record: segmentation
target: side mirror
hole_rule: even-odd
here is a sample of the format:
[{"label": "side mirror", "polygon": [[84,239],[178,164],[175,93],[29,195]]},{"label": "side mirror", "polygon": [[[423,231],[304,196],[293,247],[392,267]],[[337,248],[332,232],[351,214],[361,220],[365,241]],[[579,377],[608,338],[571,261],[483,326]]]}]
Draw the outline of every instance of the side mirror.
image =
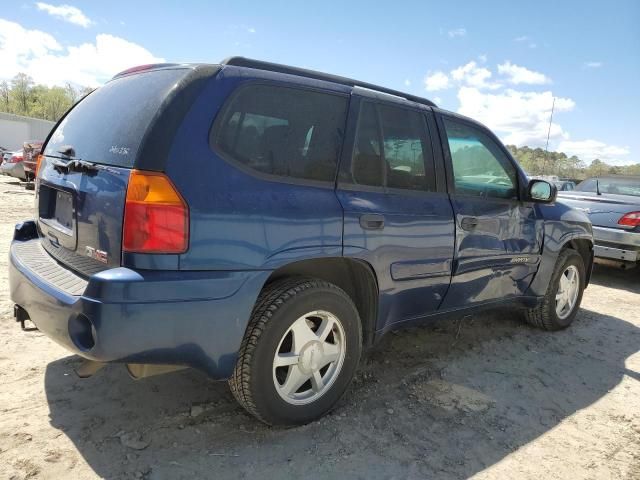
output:
[{"label": "side mirror", "polygon": [[528,189],[529,198],[533,201],[543,203],[552,203],[556,200],[557,194],[557,187],[548,182],[544,180],[534,179],[529,182]]}]

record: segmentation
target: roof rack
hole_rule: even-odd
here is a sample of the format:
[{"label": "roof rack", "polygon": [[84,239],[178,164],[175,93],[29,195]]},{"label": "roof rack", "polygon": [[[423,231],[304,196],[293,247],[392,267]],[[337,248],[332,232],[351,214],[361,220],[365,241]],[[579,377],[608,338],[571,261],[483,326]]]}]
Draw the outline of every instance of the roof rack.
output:
[{"label": "roof rack", "polygon": [[220,63],[223,65],[245,67],[287,74],[289,74],[347,85],[353,87],[359,87],[400,97],[410,101],[429,106],[435,107],[438,105],[427,99],[395,90],[356,80],[345,77],[320,72],[312,70],[295,67],[237,56],[227,58]]}]

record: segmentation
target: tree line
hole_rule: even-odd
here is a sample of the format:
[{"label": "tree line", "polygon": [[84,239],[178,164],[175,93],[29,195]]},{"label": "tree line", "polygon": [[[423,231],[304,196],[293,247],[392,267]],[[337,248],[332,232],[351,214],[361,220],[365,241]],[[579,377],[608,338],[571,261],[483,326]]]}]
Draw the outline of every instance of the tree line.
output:
[{"label": "tree line", "polygon": [[588,177],[611,174],[624,175],[640,175],[640,163],[626,166],[618,166],[610,165],[599,159],[594,159],[589,165],[575,155],[569,156],[562,152],[545,152],[542,148],[518,147],[511,145],[506,145],[509,151],[529,175],[556,175],[561,178],[581,180]]},{"label": "tree line", "polygon": [[35,84],[33,78],[23,73],[19,73],[9,81],[0,81],[0,111],[20,115],[53,121],[57,121],[74,103],[92,90],[88,87],[76,87],[69,82],[64,86],[54,86],[50,87],[40,84]]}]

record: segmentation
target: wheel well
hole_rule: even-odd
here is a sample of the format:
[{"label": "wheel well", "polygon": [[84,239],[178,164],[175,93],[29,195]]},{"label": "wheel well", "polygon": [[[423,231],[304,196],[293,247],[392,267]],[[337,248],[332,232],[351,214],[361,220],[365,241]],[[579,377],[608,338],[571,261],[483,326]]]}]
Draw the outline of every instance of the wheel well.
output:
[{"label": "wheel well", "polygon": [[298,276],[314,277],[332,283],[345,291],[353,301],[358,311],[362,324],[363,342],[364,346],[370,346],[373,342],[378,310],[378,286],[376,277],[372,268],[367,262],[346,258],[321,258],[300,261],[285,265],[274,271],[267,280],[266,285],[274,281],[285,277]]},{"label": "wheel well", "polygon": [[587,239],[574,239],[566,243],[563,247],[563,249],[571,248],[578,252],[582,256],[587,274],[587,284],[589,283],[593,258],[593,245],[591,241]]}]

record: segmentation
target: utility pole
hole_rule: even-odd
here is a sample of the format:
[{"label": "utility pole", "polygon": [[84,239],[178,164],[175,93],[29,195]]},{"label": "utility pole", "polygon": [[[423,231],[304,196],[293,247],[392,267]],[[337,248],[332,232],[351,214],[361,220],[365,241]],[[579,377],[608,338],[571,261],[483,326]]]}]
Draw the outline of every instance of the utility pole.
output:
[{"label": "utility pole", "polygon": [[543,173],[546,172],[546,166],[548,154],[548,148],[550,136],[550,131],[551,129],[554,110],[555,104],[555,97],[553,97],[552,107],[551,111],[547,137],[545,151],[545,155],[543,163]]}]

